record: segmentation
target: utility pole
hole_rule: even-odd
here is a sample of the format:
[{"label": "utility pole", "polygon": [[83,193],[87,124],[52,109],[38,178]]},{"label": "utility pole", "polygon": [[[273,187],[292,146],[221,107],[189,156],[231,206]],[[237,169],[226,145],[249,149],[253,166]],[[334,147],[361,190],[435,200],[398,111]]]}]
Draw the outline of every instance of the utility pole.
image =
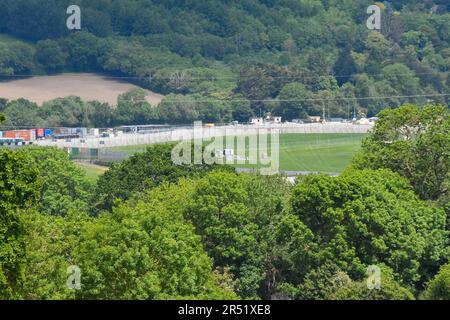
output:
[{"label": "utility pole", "polygon": [[240,33],[239,33],[235,35],[235,40],[236,50],[238,54],[240,51],[242,41],[242,37]]},{"label": "utility pole", "polygon": [[326,118],[326,114],[325,101],[322,102],[323,108],[323,119],[325,122]]}]

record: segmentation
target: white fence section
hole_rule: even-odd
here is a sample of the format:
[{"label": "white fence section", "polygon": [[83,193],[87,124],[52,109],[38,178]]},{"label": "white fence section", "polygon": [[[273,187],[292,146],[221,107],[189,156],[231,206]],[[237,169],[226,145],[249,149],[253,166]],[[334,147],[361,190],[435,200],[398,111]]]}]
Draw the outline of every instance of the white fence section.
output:
[{"label": "white fence section", "polygon": [[[81,148],[100,149],[129,146],[146,145],[179,141],[183,140],[194,139],[194,130],[200,130],[193,127],[188,129],[175,129],[163,132],[123,134],[106,138],[102,137],[88,137],[80,139],[60,140],[55,141],[51,140],[36,141],[35,145],[56,147],[61,149],[68,148]],[[326,133],[330,134],[355,133],[367,133],[373,128],[373,124],[366,125],[346,123],[314,123],[310,124],[276,124],[254,125],[244,125],[213,127],[202,127],[202,138],[208,138],[226,136],[237,136],[248,135],[258,129],[266,130],[276,130],[280,134],[294,133],[301,134],[322,134]]]}]

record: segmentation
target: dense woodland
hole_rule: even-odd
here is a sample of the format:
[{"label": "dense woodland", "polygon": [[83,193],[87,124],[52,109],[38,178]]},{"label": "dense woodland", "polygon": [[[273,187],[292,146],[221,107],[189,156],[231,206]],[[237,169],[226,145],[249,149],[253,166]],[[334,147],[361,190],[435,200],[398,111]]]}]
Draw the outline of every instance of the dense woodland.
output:
[{"label": "dense woodland", "polygon": [[[363,148],[342,176],[311,175],[299,179],[296,185],[289,184],[282,176],[261,176],[254,174],[237,174],[227,166],[188,165],[175,166],[170,159],[172,145],[155,145],[110,168],[95,185],[86,178],[82,170],[69,160],[67,153],[50,148],[31,147],[14,151],[2,150],[0,156],[0,299],[302,299],[450,299],[450,174],[450,117],[446,106],[406,106],[397,109],[383,111],[373,133],[363,142]],[[381,289],[369,290],[366,283],[367,267],[374,264],[381,268]],[[69,290],[66,284],[69,265],[77,265],[82,269],[80,290]]]},{"label": "dense woodland", "polygon": [[[383,8],[381,32],[367,30],[366,24],[368,0],[219,0],[197,1],[121,0],[1,0],[0,5],[0,32],[8,36],[0,37],[0,73],[3,78],[70,71],[91,71],[119,77],[168,96],[159,109],[146,103],[139,103],[131,109],[133,114],[116,114],[105,106],[94,102],[87,106],[96,119],[80,118],[76,111],[87,103],[74,103],[77,107],[69,116],[77,118],[76,124],[87,123],[103,127],[112,125],[157,122],[186,124],[198,119],[211,122],[246,121],[253,115],[273,114],[282,116],[287,120],[304,118],[308,115],[321,115],[325,106],[327,117],[351,118],[355,107],[359,116],[374,116],[385,107],[396,107],[404,103],[449,103],[450,73],[450,18],[448,1],[415,0],[386,2],[379,5]],[[36,118],[18,120],[11,125],[33,125],[41,119],[47,126],[61,124],[66,120],[50,106]],[[69,31],[65,24],[67,5],[78,3],[82,10],[82,31]],[[10,119],[28,109],[34,110],[36,106],[23,102],[11,102],[10,108],[4,111]]]}]

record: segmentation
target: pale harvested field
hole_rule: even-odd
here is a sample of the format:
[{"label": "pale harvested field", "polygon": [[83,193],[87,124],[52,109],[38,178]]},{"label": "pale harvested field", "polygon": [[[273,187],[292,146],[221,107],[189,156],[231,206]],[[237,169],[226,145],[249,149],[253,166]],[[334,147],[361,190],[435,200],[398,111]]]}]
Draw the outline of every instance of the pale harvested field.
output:
[{"label": "pale harvested field", "polygon": [[[24,98],[34,102],[40,105],[44,102],[57,98],[71,96],[71,95],[78,96],[87,101],[92,100],[97,100],[103,102],[107,102],[112,105],[117,105],[117,99],[119,95],[128,91],[136,86],[128,83],[94,74],[82,73],[68,73],[64,74],[51,76],[38,76],[31,78],[16,80],[5,82],[0,82],[0,97],[11,100],[20,98]],[[159,104],[162,100],[163,96],[147,90],[147,101],[153,105]]]}]

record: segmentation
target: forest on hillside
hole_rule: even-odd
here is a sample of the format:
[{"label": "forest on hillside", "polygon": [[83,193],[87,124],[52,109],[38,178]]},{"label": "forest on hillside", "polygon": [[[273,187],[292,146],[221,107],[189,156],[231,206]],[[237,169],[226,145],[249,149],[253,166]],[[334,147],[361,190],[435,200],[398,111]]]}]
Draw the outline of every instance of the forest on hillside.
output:
[{"label": "forest on hillside", "polygon": [[[382,27],[380,31],[369,31],[366,25],[367,8],[373,2],[365,0],[211,0],[205,1],[109,0],[70,1],[66,0],[1,0],[0,5],[0,73],[3,79],[15,79],[22,76],[55,73],[64,71],[97,72],[119,77],[168,96],[163,101],[163,111],[153,109],[147,104],[136,106],[137,116],[109,121],[116,124],[134,123],[138,121],[176,123],[189,123],[199,119],[212,122],[247,121],[251,116],[269,113],[282,116],[287,120],[304,118],[310,115],[321,115],[325,107],[328,117],[350,118],[354,109],[362,116],[374,116],[385,108],[393,108],[405,103],[449,103],[450,73],[450,17],[448,1],[407,0],[378,3],[382,10]],[[70,3],[81,7],[82,31],[69,31],[66,27],[66,9]],[[12,107],[11,113],[21,113]]]}]

